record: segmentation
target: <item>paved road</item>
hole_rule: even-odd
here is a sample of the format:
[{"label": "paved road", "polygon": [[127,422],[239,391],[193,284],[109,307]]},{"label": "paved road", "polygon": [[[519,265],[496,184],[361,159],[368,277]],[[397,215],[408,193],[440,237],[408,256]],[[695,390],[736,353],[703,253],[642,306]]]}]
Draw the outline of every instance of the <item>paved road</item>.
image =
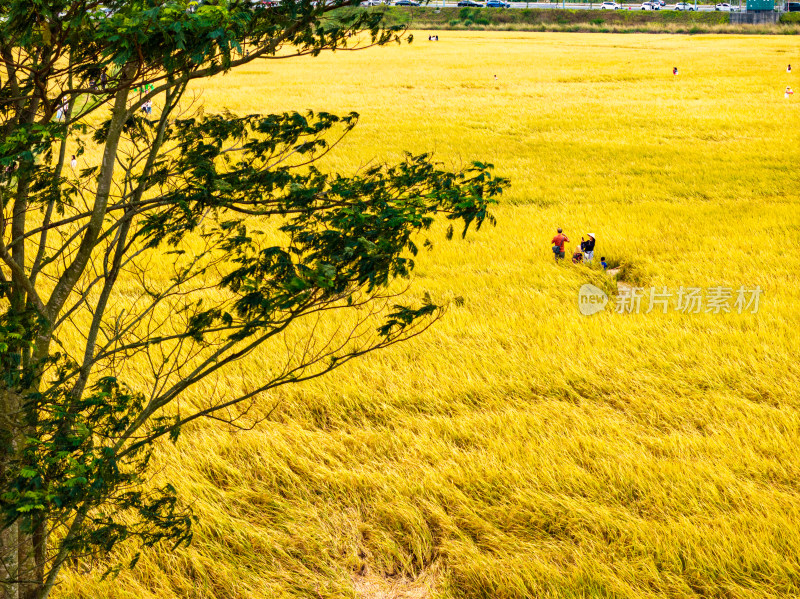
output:
[{"label": "paved road", "polygon": [[[559,9],[563,8],[572,9],[587,9],[599,10],[602,0],[591,4],[575,3],[566,2],[565,4],[560,3],[524,2],[512,2],[510,7],[515,8],[548,9]],[[443,7],[456,7],[458,3],[454,1],[432,0],[427,6],[432,8]],[[641,10],[641,2],[634,4],[622,4],[622,10]],[[714,5],[697,4],[697,11],[702,11],[707,12],[715,10]],[[660,10],[674,10],[674,4],[668,4]]]}]

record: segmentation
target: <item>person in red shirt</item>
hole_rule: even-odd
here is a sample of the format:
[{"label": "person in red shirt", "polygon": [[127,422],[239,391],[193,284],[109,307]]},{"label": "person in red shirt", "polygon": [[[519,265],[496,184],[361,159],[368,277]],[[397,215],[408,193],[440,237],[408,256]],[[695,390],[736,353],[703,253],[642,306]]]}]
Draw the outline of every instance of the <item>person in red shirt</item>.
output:
[{"label": "person in red shirt", "polygon": [[569,240],[563,233],[562,228],[558,227],[557,230],[557,234],[552,240],[553,247],[553,251],[555,255],[556,263],[559,259],[563,259],[565,256],[564,246],[565,242],[569,242]]}]

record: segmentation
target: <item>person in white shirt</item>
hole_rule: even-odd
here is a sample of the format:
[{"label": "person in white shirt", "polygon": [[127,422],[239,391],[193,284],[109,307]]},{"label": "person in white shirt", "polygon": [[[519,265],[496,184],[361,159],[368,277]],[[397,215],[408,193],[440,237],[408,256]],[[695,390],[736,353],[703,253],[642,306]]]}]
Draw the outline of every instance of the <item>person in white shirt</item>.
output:
[{"label": "person in white shirt", "polygon": [[588,263],[592,262],[595,245],[595,234],[591,233],[588,235],[590,239],[585,241],[581,237],[581,248],[583,251],[584,261]]}]

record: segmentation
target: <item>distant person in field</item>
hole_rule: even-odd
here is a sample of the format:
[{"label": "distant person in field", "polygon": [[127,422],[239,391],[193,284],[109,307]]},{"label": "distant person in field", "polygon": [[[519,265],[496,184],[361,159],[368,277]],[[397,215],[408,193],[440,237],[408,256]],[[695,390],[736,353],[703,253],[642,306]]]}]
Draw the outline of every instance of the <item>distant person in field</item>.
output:
[{"label": "distant person in field", "polygon": [[601,261],[600,263],[604,270],[608,269],[608,265],[605,257],[601,257]]},{"label": "distant person in field", "polygon": [[593,254],[595,246],[595,235],[592,233],[588,235],[589,239],[585,241],[582,236],[581,241],[581,249],[584,255],[584,259],[586,263],[590,263],[593,259]]},{"label": "distant person in field", "polygon": [[791,73],[792,70],[791,65],[792,64],[788,64],[787,67],[787,73]]},{"label": "distant person in field", "polygon": [[569,239],[563,234],[563,230],[559,227],[557,230],[557,235],[553,238],[551,242],[553,245],[553,250],[555,257],[556,263],[559,259],[563,259],[565,257],[565,253],[564,246],[565,242],[569,242]]},{"label": "distant person in field", "polygon": [[74,170],[77,168],[77,160],[75,155],[72,155],[70,163],[71,168]]},{"label": "distant person in field", "polygon": [[572,258],[572,262],[575,264],[578,264],[583,262],[583,253],[580,247],[579,246],[575,248]]},{"label": "distant person in field", "polygon": [[792,87],[787,86],[784,95],[784,97],[788,99],[789,98],[793,95],[793,90],[790,88]]},{"label": "distant person in field", "polygon": [[677,67],[673,67],[673,74],[674,76],[678,75],[678,69]]},{"label": "distant person in field", "polygon": [[57,120],[60,121],[66,118],[66,113],[68,108],[68,104],[66,98],[58,105],[56,116]]}]

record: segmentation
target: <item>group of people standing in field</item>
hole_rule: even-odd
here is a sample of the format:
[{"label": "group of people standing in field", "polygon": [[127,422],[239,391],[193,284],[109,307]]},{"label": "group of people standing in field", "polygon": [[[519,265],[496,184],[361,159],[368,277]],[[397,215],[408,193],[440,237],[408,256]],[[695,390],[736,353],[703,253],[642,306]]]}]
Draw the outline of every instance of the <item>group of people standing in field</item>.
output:
[{"label": "group of people standing in field", "polygon": [[[589,233],[586,241],[582,236],[580,245],[576,247],[572,257],[572,262],[577,264],[580,263],[591,263],[593,260],[596,241],[595,233]],[[560,260],[565,258],[566,254],[564,248],[565,244],[570,242],[569,238],[563,233],[563,229],[560,226],[557,230],[557,234],[551,241],[556,263]],[[608,268],[605,257],[601,257],[601,264],[604,269]]]}]

